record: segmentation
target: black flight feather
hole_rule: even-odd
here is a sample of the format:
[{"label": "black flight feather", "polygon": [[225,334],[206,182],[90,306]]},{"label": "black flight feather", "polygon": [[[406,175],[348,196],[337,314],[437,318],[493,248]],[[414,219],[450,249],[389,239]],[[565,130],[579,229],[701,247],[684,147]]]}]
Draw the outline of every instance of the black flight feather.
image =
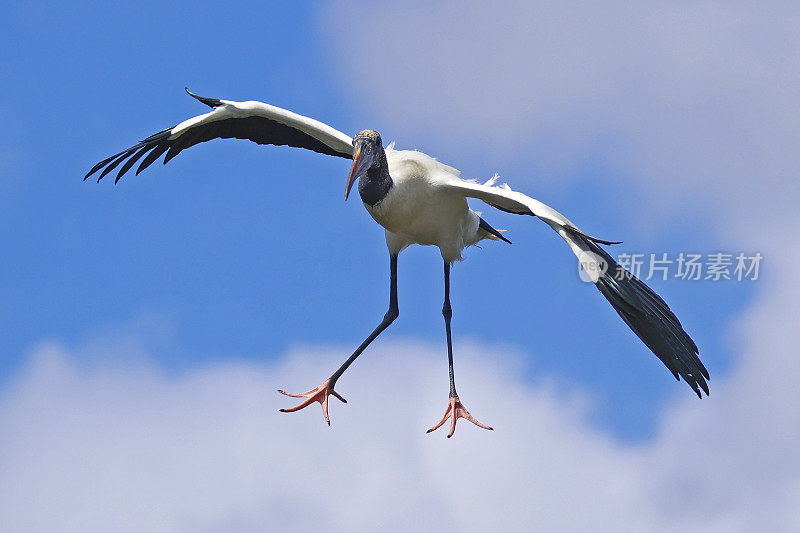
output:
[{"label": "black flight feather", "polygon": [[677,379],[683,378],[699,397],[702,397],[701,389],[708,396],[709,392],[707,381],[711,377],[698,356],[699,350],[665,302],[643,282],[612,259],[610,255],[597,245],[594,240],[583,237],[584,244],[606,264],[601,266],[601,275],[596,283],[598,289],[611,304],[619,315],[634,332],[667,367]]},{"label": "black flight feather", "polygon": [[[677,379],[682,378],[701,399],[702,393],[709,394],[709,388],[707,382],[711,377],[699,357],[699,350],[665,302],[648,286],[616,262],[598,244],[611,245],[619,242],[607,241],[592,237],[571,226],[560,226],[579,240],[605,264],[601,266],[601,275],[595,285],[623,320],[644,343],[667,367]],[[536,216],[530,211],[514,211],[490,204],[503,211],[515,214]]]},{"label": "black flight feather", "polygon": [[[147,152],[149,152],[136,171],[136,175],[149,166],[165,152],[164,165],[182,151],[197,144],[217,138],[232,138],[245,139],[263,145],[285,145],[308,149],[319,153],[352,159],[352,154],[335,150],[312,136],[300,130],[265,117],[255,116],[234,117],[213,121],[191,127],[172,139],[172,131],[175,127],[164,129],[144,139],[137,144],[106,159],[97,164],[86,174],[85,179],[101,169],[100,179],[124,162],[116,177],[115,183]],[[187,89],[187,93],[208,106],[215,108],[225,105],[221,100],[199,96],[192,93]]]},{"label": "black flight feather", "polygon": [[215,108],[223,105],[220,99],[204,97],[199,96],[193,93],[185,86],[185,91],[191,96],[210,107]]}]

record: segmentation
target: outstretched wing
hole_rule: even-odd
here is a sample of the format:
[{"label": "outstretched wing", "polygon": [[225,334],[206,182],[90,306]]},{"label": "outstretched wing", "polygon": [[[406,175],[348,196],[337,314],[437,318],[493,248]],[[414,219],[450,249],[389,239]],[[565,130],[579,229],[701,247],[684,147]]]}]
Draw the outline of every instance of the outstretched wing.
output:
[{"label": "outstretched wing", "polygon": [[177,125],[154,134],[135,145],[96,164],[86,175],[84,179],[102,169],[98,181],[124,162],[116,176],[115,183],[140,159],[144,157],[136,171],[137,175],[165,152],[164,164],[183,150],[202,142],[217,138],[230,138],[247,139],[260,144],[283,145],[304,148],[317,152],[351,159],[353,155],[352,138],[323,123],[274,106],[255,101],[237,102],[196,96],[186,88],[188,94],[214,109],[208,113],[191,118]]},{"label": "outstretched wing", "polygon": [[677,379],[683,378],[698,396],[702,397],[701,390],[709,395],[707,380],[711,378],[698,356],[698,348],[682,327],[679,321],[664,301],[644,283],[616,262],[599,244],[617,244],[586,235],[564,216],[552,208],[521,193],[511,190],[507,185],[493,186],[495,178],[483,184],[456,179],[450,180],[443,186],[458,194],[479,199],[501,210],[515,214],[536,216],[553,228],[567,243],[578,258],[587,274],[601,292],[631,329],[668,368]]}]

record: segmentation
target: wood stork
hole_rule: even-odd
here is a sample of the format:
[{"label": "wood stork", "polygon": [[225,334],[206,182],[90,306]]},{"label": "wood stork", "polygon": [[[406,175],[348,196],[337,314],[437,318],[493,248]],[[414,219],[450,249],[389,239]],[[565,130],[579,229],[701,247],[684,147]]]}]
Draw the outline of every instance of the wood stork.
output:
[{"label": "wood stork", "polygon": [[212,108],[210,112],[192,118],[150,136],[135,145],[96,164],[84,179],[101,170],[98,181],[122,164],[116,176],[115,183],[143,156],[136,175],[165,153],[164,165],[183,150],[202,142],[217,138],[247,139],[259,144],[288,145],[353,160],[344,191],[346,201],[354,183],[358,180],[358,192],[367,211],[384,229],[390,260],[390,286],[389,307],[381,322],[342,365],[318,387],[299,394],[278,391],[286,395],[305,399],[297,405],[280,411],[293,413],[317,401],[321,404],[324,418],[329,425],[328,400],[330,395],[346,402],[334,389],[338,379],[375,338],[398,317],[397,266],[399,252],[413,244],[438,246],[444,263],[444,302],[442,310],[446,333],[450,388],[448,405],[442,419],[427,432],[433,431],[450,419],[449,438],[454,433],[457,419],[464,418],[484,429],[492,429],[473,418],[461,403],[455,386],[451,329],[450,268],[452,263],[462,259],[463,249],[484,239],[509,241],[468,207],[467,198],[475,198],[504,212],[537,217],[551,227],[567,244],[578,258],[586,274],[632,330],[667,367],[678,380],[682,377],[698,396],[710,393],[706,381],[710,375],[698,357],[699,350],[665,302],[646,285],[617,263],[599,246],[614,244],[587,235],[556,210],[505,185],[495,186],[496,177],[483,184],[461,178],[459,171],[417,151],[395,150],[393,145],[384,148],[380,135],[376,131],[364,130],[352,138],[323,123],[274,106],[254,101],[238,102],[197,96],[186,89],[191,96]]}]

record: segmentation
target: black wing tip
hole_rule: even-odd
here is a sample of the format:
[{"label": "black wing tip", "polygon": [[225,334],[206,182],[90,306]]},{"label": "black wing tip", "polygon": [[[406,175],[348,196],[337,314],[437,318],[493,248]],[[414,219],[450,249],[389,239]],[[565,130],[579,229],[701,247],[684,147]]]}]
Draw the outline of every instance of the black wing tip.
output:
[{"label": "black wing tip", "polygon": [[700,374],[695,373],[693,369],[692,373],[680,372],[679,376],[690,386],[697,396],[702,400],[704,392],[706,396],[710,396],[710,391],[707,380],[711,380],[701,362],[700,362],[699,367]]},{"label": "black wing tip", "polygon": [[220,99],[204,97],[197,95],[193,93],[185,86],[185,91],[191,96],[201,102],[213,108],[219,107],[223,105],[222,101]]},{"label": "black wing tip", "polygon": [[590,236],[584,233],[578,229],[574,227],[566,225],[565,224],[564,228],[569,232],[593,243],[607,245],[615,245],[622,244],[623,241],[611,241],[605,240]]},{"label": "black wing tip", "polygon": [[591,239],[584,237],[584,241],[589,248],[607,262],[605,270],[596,283],[597,288],[606,298],[629,327],[668,368],[678,380],[682,378],[699,397],[710,394],[707,381],[711,377],[699,357],[699,350],[665,302],[644,283],[618,264]]},{"label": "black wing tip", "polygon": [[[137,144],[96,164],[84,177],[84,181],[93,174],[101,169],[105,168],[98,178],[98,182],[109,173],[117,166],[124,161],[126,162],[119,171],[115,180],[115,184],[130,169],[133,164],[147,152],[151,150],[159,151],[159,155],[164,152],[161,148],[165,149],[170,146],[169,138],[173,127],[162,130],[144,139]],[[139,172],[151,164],[150,163],[139,168]]]}]

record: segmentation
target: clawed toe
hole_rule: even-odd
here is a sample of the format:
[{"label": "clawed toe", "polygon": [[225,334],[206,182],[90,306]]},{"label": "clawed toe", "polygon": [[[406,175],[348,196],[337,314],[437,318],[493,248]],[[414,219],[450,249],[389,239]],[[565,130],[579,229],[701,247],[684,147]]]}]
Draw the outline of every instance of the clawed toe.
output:
[{"label": "clawed toe", "polygon": [[333,395],[344,403],[348,402],[334,390],[329,380],[327,380],[316,388],[303,393],[289,393],[282,390],[277,391],[287,396],[306,399],[296,406],[284,409],[280,409],[280,412],[294,412],[302,409],[315,402],[321,403],[324,418],[328,425],[330,425],[330,420],[328,412],[328,399],[329,395]]},{"label": "clawed toe", "polygon": [[450,418],[451,421],[450,428],[447,438],[451,438],[455,431],[457,419],[463,418],[484,429],[493,430],[492,427],[482,424],[473,417],[470,414],[459,400],[458,396],[451,396],[449,399],[449,403],[445,413],[441,420],[426,432],[429,433],[439,428]]}]

